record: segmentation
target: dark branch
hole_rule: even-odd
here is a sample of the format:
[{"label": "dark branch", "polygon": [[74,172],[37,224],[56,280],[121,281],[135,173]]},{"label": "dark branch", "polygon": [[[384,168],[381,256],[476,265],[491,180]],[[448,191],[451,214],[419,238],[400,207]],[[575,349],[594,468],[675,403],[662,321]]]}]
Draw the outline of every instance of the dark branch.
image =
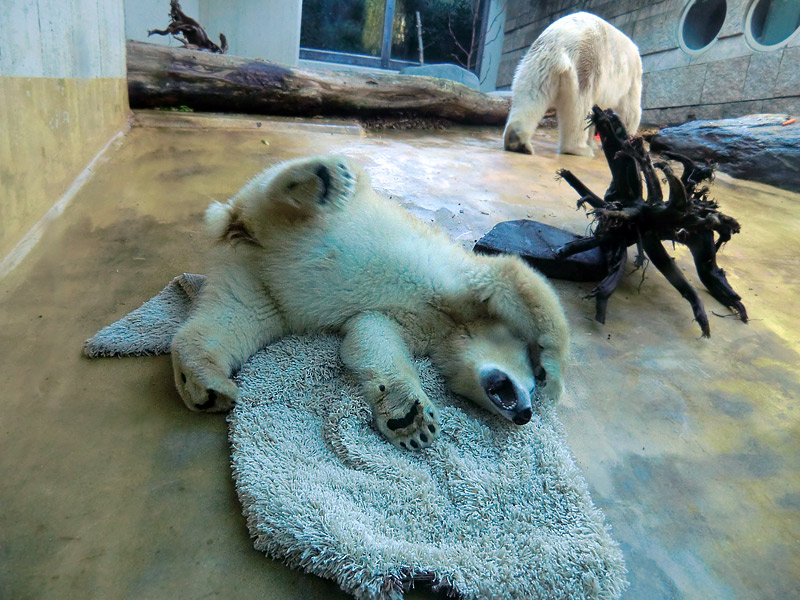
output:
[{"label": "dark branch", "polygon": [[725,306],[730,308],[737,312],[741,320],[746,323],[748,319],[747,313],[739,295],[734,291],[728,282],[724,271],[716,264],[716,249],[713,238],[713,232],[707,230],[691,237],[686,243],[692,253],[698,275],[701,281],[715,299]]},{"label": "dark branch", "polygon": [[698,165],[686,156],[676,153],[667,151],[663,151],[661,155],[667,158],[682,163],[683,171],[681,178],[682,183],[686,186],[688,191],[691,193],[697,185],[703,181],[712,181],[714,177],[714,164],[710,163],[706,163],[702,165]]},{"label": "dark branch", "polygon": [[608,239],[598,236],[592,236],[578,239],[563,245],[556,250],[555,254],[557,258],[567,258],[575,254],[581,253],[597,247],[604,243]]},{"label": "dark branch", "polygon": [[185,47],[190,49],[203,50],[211,52],[225,54],[228,46],[226,37],[220,33],[220,46],[211,41],[204,29],[198,22],[185,14],[182,10],[178,0],[170,0],[170,17],[171,21],[167,28],[163,30],[154,29],[148,31],[148,37],[154,34],[161,35],[171,35]]},{"label": "dark branch", "polygon": [[606,202],[594,193],[584,184],[570,171],[565,169],[557,170],[557,176],[565,180],[581,197],[581,201],[588,203],[594,208],[598,208],[606,206]]},{"label": "dark branch", "polygon": [[701,300],[697,292],[683,276],[673,260],[666,251],[658,238],[648,235],[643,238],[644,249],[652,263],[681,294],[691,305],[695,318],[700,326],[704,337],[710,337],[710,326]]},{"label": "dark branch", "polygon": [[603,252],[609,271],[608,275],[595,287],[589,295],[589,297],[595,297],[596,301],[596,311],[595,320],[601,323],[605,323],[608,300],[618,286],[625,274],[625,268],[627,261],[627,245],[622,244],[615,246],[607,246],[603,248]]},{"label": "dark branch", "polygon": [[662,162],[658,162],[653,165],[663,172],[668,182],[670,193],[669,200],[667,206],[667,210],[675,211],[680,214],[684,214],[688,212],[689,206],[686,189],[679,179],[673,174],[671,167],[666,163]]}]

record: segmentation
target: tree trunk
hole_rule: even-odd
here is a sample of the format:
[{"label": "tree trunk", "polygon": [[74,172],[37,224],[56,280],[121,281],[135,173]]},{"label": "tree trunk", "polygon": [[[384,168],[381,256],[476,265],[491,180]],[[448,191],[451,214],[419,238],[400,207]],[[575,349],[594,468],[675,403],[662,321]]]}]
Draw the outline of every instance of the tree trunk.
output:
[{"label": "tree trunk", "polygon": [[463,124],[503,125],[510,109],[510,99],[490,96],[453,81],[409,75],[304,70],[262,61],[163,46],[127,40],[127,71],[130,104],[134,108],[175,107],[183,105],[202,111],[250,113],[265,115],[308,116],[392,117],[403,116],[444,119]]}]

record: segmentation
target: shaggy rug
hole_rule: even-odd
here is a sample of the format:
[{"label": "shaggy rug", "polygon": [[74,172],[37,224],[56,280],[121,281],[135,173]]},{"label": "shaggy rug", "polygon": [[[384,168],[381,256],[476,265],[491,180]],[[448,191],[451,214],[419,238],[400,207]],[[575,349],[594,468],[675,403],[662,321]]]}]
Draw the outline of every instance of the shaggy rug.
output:
[{"label": "shaggy rug", "polygon": [[[424,389],[441,409],[441,436],[432,447],[417,453],[399,451],[383,439],[371,425],[370,411],[338,357],[339,340],[336,336],[286,337],[254,355],[235,377],[242,396],[228,418],[235,484],[255,547],[293,567],[336,581],[344,590],[361,599],[399,599],[411,587],[422,582],[455,597],[470,599],[618,599],[626,585],[623,556],[590,498],[585,481],[571,458],[562,427],[552,406],[542,408],[525,427],[514,426],[449,393],[428,359],[417,361]],[[86,342],[85,352],[90,356],[165,353],[176,329],[189,313],[203,277],[186,275],[177,277],[157,296]]]}]

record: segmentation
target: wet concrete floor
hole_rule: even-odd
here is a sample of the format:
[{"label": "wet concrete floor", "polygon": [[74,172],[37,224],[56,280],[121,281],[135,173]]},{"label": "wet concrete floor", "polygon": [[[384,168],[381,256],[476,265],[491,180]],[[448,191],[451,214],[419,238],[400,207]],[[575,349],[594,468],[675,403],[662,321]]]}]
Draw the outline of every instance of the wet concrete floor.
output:
[{"label": "wet concrete floor", "polygon": [[[353,124],[141,113],[136,126],[106,160],[26,259],[0,282],[0,339],[6,386],[0,423],[3,455],[0,472],[0,598],[210,598],[324,599],[345,597],[333,583],[292,571],[253,550],[231,481],[225,418],[187,412],[172,387],[169,357],[88,360],[80,355],[83,340],[153,296],[175,273],[204,271],[200,217],[211,199],[225,199],[258,170],[279,160],[335,150],[361,161],[378,189],[469,247],[497,221],[529,217],[583,234],[589,224],[567,184],[553,179],[557,167],[570,168],[597,192],[604,191],[609,177],[604,160],[557,156],[551,132],[537,136],[535,157],[501,152],[500,129],[366,133]],[[720,176],[712,191],[724,210],[744,225],[720,255],[720,262],[749,309],[751,324],[711,315],[712,338],[701,340],[688,305],[653,268],[627,277],[610,301],[606,326],[593,321],[593,302],[583,299],[592,285],[556,281],[572,327],[572,353],[567,393],[559,410],[575,457],[626,556],[631,584],[625,599],[779,599],[795,597],[800,586],[800,346],[797,278],[800,274],[800,195]],[[690,280],[698,284],[687,251],[673,251]],[[728,313],[701,289],[708,312]]]}]

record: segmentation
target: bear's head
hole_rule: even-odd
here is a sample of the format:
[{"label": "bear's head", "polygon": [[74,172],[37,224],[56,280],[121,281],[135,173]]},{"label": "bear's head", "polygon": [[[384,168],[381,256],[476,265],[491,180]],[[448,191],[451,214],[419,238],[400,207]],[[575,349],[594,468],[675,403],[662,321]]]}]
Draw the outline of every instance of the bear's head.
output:
[{"label": "bear's head", "polygon": [[534,348],[514,334],[505,324],[497,320],[486,319],[475,321],[455,328],[434,351],[434,359],[452,391],[519,425],[523,425],[531,419],[534,407],[534,401],[547,383],[547,377],[540,361],[538,345]]}]

